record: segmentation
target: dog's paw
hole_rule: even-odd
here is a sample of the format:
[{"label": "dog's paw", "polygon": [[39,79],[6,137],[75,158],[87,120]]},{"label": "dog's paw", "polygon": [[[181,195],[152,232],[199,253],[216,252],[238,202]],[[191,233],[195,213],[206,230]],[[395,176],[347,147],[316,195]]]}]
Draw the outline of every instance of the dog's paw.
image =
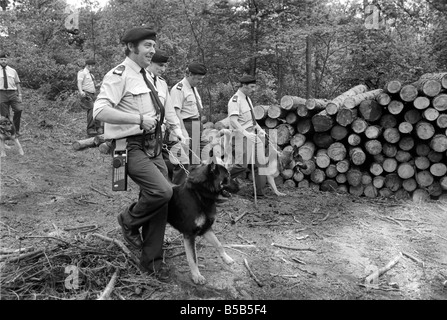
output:
[{"label": "dog's paw", "polygon": [[233,264],[234,262],[234,261],[229,255],[225,254],[221,256],[223,257],[222,258],[226,264]]},{"label": "dog's paw", "polygon": [[202,285],[206,283],[206,279],[199,273],[198,274],[194,274],[192,275],[192,279],[195,284],[199,284]]}]

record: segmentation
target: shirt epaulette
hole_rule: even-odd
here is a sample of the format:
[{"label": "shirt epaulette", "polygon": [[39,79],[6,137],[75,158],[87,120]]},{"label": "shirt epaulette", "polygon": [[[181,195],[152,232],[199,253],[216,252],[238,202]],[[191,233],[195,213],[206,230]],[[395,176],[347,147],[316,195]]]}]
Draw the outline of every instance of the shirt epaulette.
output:
[{"label": "shirt epaulette", "polygon": [[118,68],[117,66],[113,72],[113,74],[117,74],[117,75],[121,76],[125,69],[125,66],[123,65],[119,65]]},{"label": "shirt epaulette", "polygon": [[183,83],[178,83],[176,87],[178,90],[182,90],[183,86]]},{"label": "shirt epaulette", "polygon": [[238,98],[238,96],[236,95],[234,96],[233,96],[232,100],[233,102],[237,102]]}]

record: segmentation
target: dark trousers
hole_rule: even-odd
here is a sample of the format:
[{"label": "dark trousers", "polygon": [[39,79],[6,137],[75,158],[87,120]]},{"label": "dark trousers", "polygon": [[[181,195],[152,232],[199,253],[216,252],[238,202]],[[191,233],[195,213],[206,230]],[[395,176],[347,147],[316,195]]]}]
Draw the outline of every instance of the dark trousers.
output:
[{"label": "dark trousers", "polygon": [[[193,170],[197,165],[201,163],[201,153],[206,144],[201,141],[201,136],[203,129],[202,123],[198,120],[190,121],[184,120],[185,128],[188,134],[191,139],[189,142],[189,148],[187,152],[189,156],[189,164],[185,163],[182,163],[185,169],[189,171]],[[185,171],[177,164],[173,164],[173,169],[172,182],[178,185],[184,182],[187,176]],[[194,154],[190,151],[193,150]]]},{"label": "dark trousers", "polygon": [[102,123],[99,121],[93,119],[93,110],[94,102],[96,98],[96,94],[87,92],[86,91],[86,95],[80,99],[81,104],[82,108],[86,110],[87,112],[87,130],[92,130],[96,131],[98,128],[102,128]]},{"label": "dark trousers", "polygon": [[16,90],[0,90],[0,115],[7,118],[10,118],[10,107],[13,111],[13,123],[15,127],[17,134],[20,130],[20,125],[21,115],[23,110],[23,106],[21,102],[19,102],[18,91]]},{"label": "dark trousers", "polygon": [[141,138],[133,138],[128,140],[127,148],[128,152],[128,175],[140,188],[139,198],[137,202],[130,212],[130,221],[125,222],[133,229],[142,228],[143,247],[141,258],[141,264],[149,270],[157,271],[161,266],[162,260],[162,248],[167,220],[168,207],[168,203],[172,195],[172,187],[168,179],[168,174],[167,169],[161,154],[154,158],[150,159],[142,149],[142,143]]}]

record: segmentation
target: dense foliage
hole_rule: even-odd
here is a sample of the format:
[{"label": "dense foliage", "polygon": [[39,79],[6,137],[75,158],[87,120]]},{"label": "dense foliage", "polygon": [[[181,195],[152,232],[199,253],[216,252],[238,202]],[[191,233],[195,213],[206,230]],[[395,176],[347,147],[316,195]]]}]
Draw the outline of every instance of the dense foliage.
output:
[{"label": "dense foliage", "polygon": [[210,71],[200,93],[211,115],[225,112],[228,100],[236,89],[238,77],[245,73],[256,74],[259,80],[259,89],[254,100],[259,104],[277,103],[284,94],[306,97],[306,38],[312,42],[312,84],[309,97],[330,98],[356,84],[364,83],[373,88],[379,87],[392,78],[410,82],[426,72],[447,70],[447,6],[443,0],[342,1],[280,0],[109,0],[108,5],[102,8],[93,0],[80,1],[79,27],[80,33],[76,35],[68,33],[64,26],[67,5],[64,0],[1,0],[0,5],[0,50],[7,51],[11,57],[10,64],[17,69],[25,86],[42,90],[50,99],[63,98],[75,88],[75,76],[85,59],[94,57],[98,61],[97,78],[121,62],[124,56],[120,38],[128,28],[139,25],[150,25],[159,32],[158,46],[173,55],[166,76],[169,85],[173,85],[182,78],[187,63],[194,60],[204,62]]}]

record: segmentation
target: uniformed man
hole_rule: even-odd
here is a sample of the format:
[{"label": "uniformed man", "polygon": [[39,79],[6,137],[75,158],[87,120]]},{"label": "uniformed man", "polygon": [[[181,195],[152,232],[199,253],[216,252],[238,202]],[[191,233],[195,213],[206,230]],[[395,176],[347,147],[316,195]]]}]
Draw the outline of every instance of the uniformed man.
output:
[{"label": "uniformed man", "polygon": [[80,98],[80,102],[83,109],[87,110],[87,135],[92,136],[99,134],[103,134],[103,128],[101,122],[93,119],[93,108],[94,102],[96,98],[96,91],[97,83],[92,72],[93,68],[96,63],[94,59],[89,59],[85,61],[85,67],[77,73],[77,86]]},{"label": "uniformed man", "polygon": [[16,131],[16,136],[20,136],[20,125],[21,115],[23,110],[22,99],[22,90],[19,77],[15,69],[11,68],[8,64],[7,57],[5,53],[0,53],[0,64],[1,68],[0,73],[0,113],[2,117],[10,118],[10,107],[13,111],[13,123],[15,127]]},{"label": "uniformed man", "polygon": [[[125,239],[134,249],[142,249],[140,267],[163,282],[169,279],[169,270],[162,262],[162,247],[167,219],[167,207],[172,194],[172,187],[167,178],[167,169],[160,153],[161,149],[161,125],[165,119],[180,140],[185,141],[181,131],[179,121],[171,104],[170,97],[161,90],[157,91],[151,78],[146,69],[149,65],[155,50],[156,32],[144,27],[137,27],[127,31],[122,40],[125,45],[126,58],[122,63],[107,73],[104,77],[100,92],[94,105],[93,117],[106,123],[104,135],[106,139],[114,139],[114,148],[118,150],[122,148],[127,149],[128,159],[127,169],[129,177],[140,186],[139,200],[133,203],[117,217]],[[142,241],[139,230],[142,226]]]},{"label": "uniformed man", "polygon": [[[188,154],[189,154],[189,163],[182,163],[186,170],[190,170],[201,163],[201,151],[205,145],[201,140],[201,135],[203,130],[202,121],[202,103],[201,98],[197,90],[197,86],[201,84],[207,72],[207,68],[204,64],[197,62],[193,62],[188,65],[185,77],[178,83],[172,87],[170,92],[177,115],[180,120],[181,127],[183,132],[187,132],[188,136],[185,138],[190,139]],[[180,184],[186,179],[186,172],[178,165],[174,165],[173,178],[173,183]]]},{"label": "uniformed man", "polygon": [[[150,65],[147,68],[147,70],[151,76],[159,93],[167,97],[170,95],[168,86],[166,82],[162,77],[166,70],[169,59],[169,55],[164,51],[156,48],[156,51],[152,58]],[[176,136],[171,134],[172,132],[172,128],[170,128],[164,124],[163,127],[164,131],[163,135],[164,141],[168,148],[177,143],[178,143]],[[170,160],[168,152],[163,147],[162,151],[162,155],[167,167],[169,179],[172,181],[173,169],[174,169],[173,164]],[[183,135],[187,135],[187,133],[183,132]]]},{"label": "uniformed man", "polygon": [[[228,114],[235,137],[236,155],[234,158],[235,163],[230,171],[232,180],[246,171],[248,164],[254,165],[252,160],[253,158],[252,153],[256,146],[257,159],[261,159],[264,154],[264,145],[259,137],[265,137],[265,132],[256,121],[253,110],[253,105],[250,97],[256,89],[256,78],[250,75],[245,75],[239,80],[240,84],[240,88],[233,96],[228,103]],[[259,175],[258,170],[255,168],[255,180],[257,197],[264,197],[263,187],[265,187],[267,179],[264,175]],[[241,149],[238,145],[238,140],[243,144],[242,153],[240,154]]]}]

